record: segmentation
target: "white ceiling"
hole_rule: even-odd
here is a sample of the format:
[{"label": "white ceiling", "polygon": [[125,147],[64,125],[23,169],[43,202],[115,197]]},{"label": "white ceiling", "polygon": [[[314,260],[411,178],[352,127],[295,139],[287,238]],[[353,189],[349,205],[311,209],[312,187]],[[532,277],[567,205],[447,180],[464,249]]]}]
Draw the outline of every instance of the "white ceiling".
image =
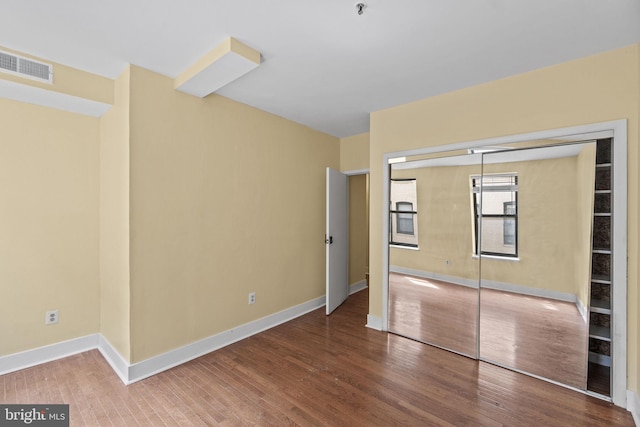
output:
[{"label": "white ceiling", "polygon": [[339,137],[368,131],[370,112],[639,42],[640,38],[640,0],[364,0],[368,5],[363,16],[357,16],[354,0],[146,0],[26,0],[20,1],[0,0],[0,45],[111,78],[116,78],[128,62],[173,78],[227,37],[232,36],[262,53],[263,61],[259,67],[217,92],[222,95]]}]

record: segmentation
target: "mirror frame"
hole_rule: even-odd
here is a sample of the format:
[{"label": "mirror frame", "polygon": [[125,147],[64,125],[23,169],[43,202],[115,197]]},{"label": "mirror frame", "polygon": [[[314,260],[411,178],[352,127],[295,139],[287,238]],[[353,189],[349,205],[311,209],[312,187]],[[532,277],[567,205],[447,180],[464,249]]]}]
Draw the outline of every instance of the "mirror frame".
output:
[{"label": "mirror frame", "polygon": [[[542,139],[565,138],[580,140],[596,139],[595,134],[606,132],[612,133],[613,143],[613,186],[615,195],[612,208],[613,221],[612,240],[613,255],[612,272],[612,281],[615,285],[612,292],[612,342],[611,351],[612,369],[611,400],[615,405],[626,408],[627,370],[627,119],[527,133],[401,151],[387,153],[383,155],[383,195],[382,288],[382,331],[388,331],[389,261],[389,210],[390,164],[400,162],[402,158],[457,150],[516,143]],[[578,389],[545,379],[550,382],[601,398],[601,395]]]}]

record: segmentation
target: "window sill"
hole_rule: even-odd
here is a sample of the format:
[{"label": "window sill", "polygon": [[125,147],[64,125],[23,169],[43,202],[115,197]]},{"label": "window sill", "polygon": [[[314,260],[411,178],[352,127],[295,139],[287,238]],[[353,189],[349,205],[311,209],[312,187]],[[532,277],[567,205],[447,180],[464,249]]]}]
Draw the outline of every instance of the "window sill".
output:
[{"label": "window sill", "polygon": [[[495,255],[482,255],[481,258],[491,259],[507,261],[513,261],[517,262],[521,259],[518,257],[501,256]],[[477,255],[472,255],[472,258],[477,259],[480,257]]]},{"label": "window sill", "polygon": [[389,247],[395,248],[412,250],[417,251],[419,250],[419,247],[408,246],[392,244],[389,244]]}]

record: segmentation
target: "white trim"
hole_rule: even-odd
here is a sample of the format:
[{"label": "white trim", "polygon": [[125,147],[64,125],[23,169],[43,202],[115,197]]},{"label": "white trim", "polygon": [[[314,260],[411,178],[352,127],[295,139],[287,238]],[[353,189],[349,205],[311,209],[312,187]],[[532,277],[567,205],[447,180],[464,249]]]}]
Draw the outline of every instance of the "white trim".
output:
[{"label": "white trim", "polygon": [[286,322],[325,306],[325,295],[312,300],[231,329],[187,345],[175,349],[129,366],[128,383],[136,382],[209,353]]},{"label": "white trim", "polygon": [[372,314],[368,314],[367,317],[367,323],[365,326],[372,329],[380,331],[384,330],[383,329],[382,319],[380,317],[371,315]]},{"label": "white trim", "polygon": [[481,280],[481,287],[489,289],[503,291],[525,295],[544,298],[573,303],[575,304],[577,299],[578,299],[575,294],[546,289],[543,289],[508,283],[489,280]]},{"label": "white trim", "polygon": [[454,276],[450,276],[437,273],[408,268],[394,265],[390,265],[389,270],[390,272],[413,276],[421,278],[437,280],[453,284],[478,289],[478,279],[468,279]]},{"label": "white trim", "polygon": [[101,333],[99,335],[98,349],[107,362],[119,377],[123,383],[127,385],[130,384],[129,377],[129,369],[130,365],[111,344]]},{"label": "white trim", "polygon": [[389,216],[388,212],[389,202],[390,159],[480,147],[481,146],[491,146],[542,139],[569,137],[583,137],[587,141],[594,132],[613,131],[613,176],[614,188],[613,209],[613,261],[612,330],[613,339],[612,352],[612,402],[619,407],[626,407],[627,361],[627,205],[627,119],[621,119],[612,121],[526,133],[438,146],[385,153],[382,159],[382,234],[381,238],[382,258],[382,324],[388,326],[388,301],[389,283],[388,279],[389,253],[388,237],[389,233]]},{"label": "white trim", "polygon": [[111,108],[111,104],[101,102],[42,88],[19,83],[7,80],[0,79],[0,98],[5,98],[27,103],[84,115],[94,117],[101,117]]},{"label": "white trim", "polygon": [[0,375],[24,369],[44,363],[50,362],[96,348],[98,344],[99,334],[93,334],[29,350],[0,357]]},{"label": "white trim", "polygon": [[[122,381],[127,385],[151,376],[194,359],[201,356],[306,314],[325,305],[325,295],[220,333],[190,344],[169,351],[140,362],[132,364],[128,363],[109,342],[102,334],[95,334],[35,349],[0,357],[0,375],[20,370],[59,359],[89,350],[98,349],[103,356]],[[362,285],[358,281],[351,290],[356,293]]]},{"label": "white trim", "polygon": [[349,288],[349,295],[351,295],[365,289],[367,289],[367,279],[351,284]]},{"label": "white trim", "polygon": [[585,324],[589,322],[589,317],[587,308],[578,296],[576,294],[575,299],[576,306],[585,323]]},{"label": "white trim", "polygon": [[[555,291],[502,282],[486,280],[482,280],[481,285],[482,288],[504,291],[525,295],[539,297],[561,301],[575,303],[582,317],[585,318],[586,314],[586,310],[583,305],[583,311],[580,310],[579,303],[579,299],[575,294]],[[389,271],[391,272],[413,276],[421,278],[437,280],[453,284],[478,289],[478,280],[446,275],[403,267],[391,265]]]},{"label": "white trim", "polygon": [[628,287],[627,264],[627,144],[627,120],[618,120],[612,127],[614,131],[613,142],[613,167],[612,173],[613,177],[612,220],[613,257],[612,262],[612,286],[611,305],[612,313],[611,317],[612,341],[611,349],[612,367],[612,400],[617,406],[626,407],[627,369],[627,291]]},{"label": "white trim", "polygon": [[342,172],[344,174],[348,176],[359,175],[369,174],[370,173],[370,169],[368,168],[364,169],[350,170]]},{"label": "white trim", "polygon": [[413,246],[407,246],[390,243],[389,246],[395,248],[400,249],[404,249],[418,251],[420,250],[419,247]]},{"label": "white trim", "polygon": [[631,390],[627,390],[627,409],[632,415],[636,426],[640,427],[640,399],[639,395],[635,392]]}]

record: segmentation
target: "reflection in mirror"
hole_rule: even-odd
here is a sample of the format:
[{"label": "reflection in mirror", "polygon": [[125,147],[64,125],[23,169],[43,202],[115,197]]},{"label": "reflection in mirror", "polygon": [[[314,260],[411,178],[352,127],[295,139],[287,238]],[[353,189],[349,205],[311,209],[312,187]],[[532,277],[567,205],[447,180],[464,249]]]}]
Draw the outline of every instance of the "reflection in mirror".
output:
[{"label": "reflection in mirror", "polygon": [[430,158],[391,165],[390,206],[390,247],[388,327],[390,331],[417,340],[477,358],[479,258],[472,256],[474,212],[470,190],[471,186],[470,177],[481,174],[481,155],[444,156],[440,154]]},{"label": "reflection in mirror", "polygon": [[480,297],[480,358],[507,367],[586,390],[588,354],[588,311],[590,288],[592,223],[594,209],[595,141],[544,147],[483,153],[483,174],[474,178],[474,191],[477,213],[475,224],[480,236],[478,245],[482,261]]}]

